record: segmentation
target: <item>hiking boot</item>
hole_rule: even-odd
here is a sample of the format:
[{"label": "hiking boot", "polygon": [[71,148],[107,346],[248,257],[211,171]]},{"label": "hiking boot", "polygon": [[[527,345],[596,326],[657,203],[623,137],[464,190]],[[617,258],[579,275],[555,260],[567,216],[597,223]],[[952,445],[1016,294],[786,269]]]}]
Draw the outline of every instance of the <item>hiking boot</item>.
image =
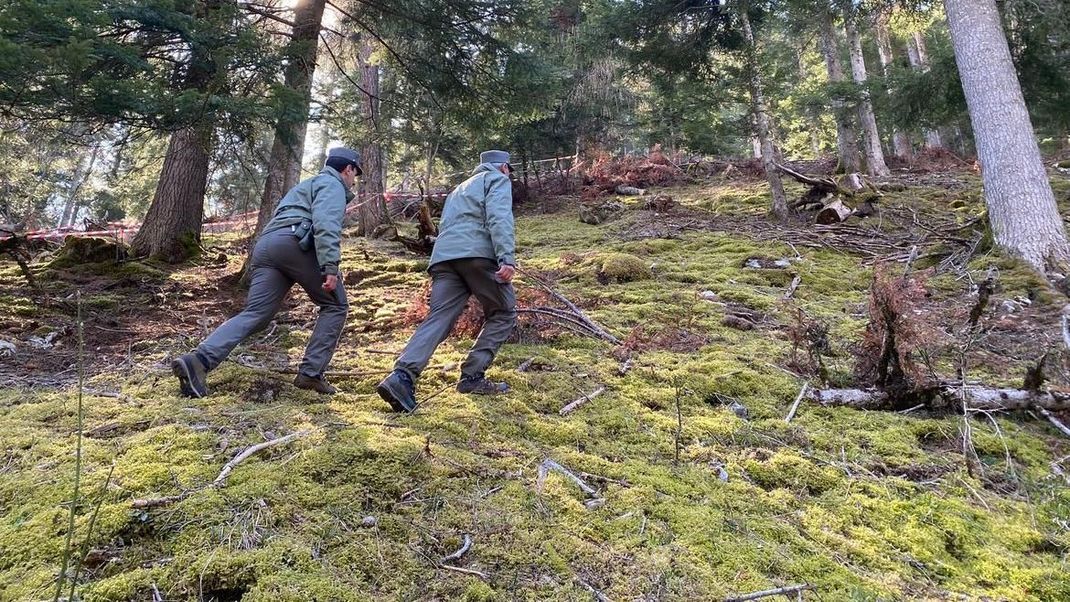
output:
[{"label": "hiking boot", "polygon": [[179,379],[181,395],[191,398],[205,398],[209,393],[206,381],[207,369],[197,356],[191,352],[180,356],[173,360],[171,366],[173,374]]},{"label": "hiking boot", "polygon": [[326,395],[333,395],[337,393],[337,389],[326,381],[322,376],[318,377],[313,377],[302,374],[298,374],[293,381],[294,386],[300,389],[309,390]]},{"label": "hiking boot", "polygon": [[508,384],[504,382],[494,382],[481,375],[473,377],[462,377],[457,386],[457,391],[461,393],[481,395],[494,395],[508,392],[510,388]]},{"label": "hiking boot", "polygon": [[388,403],[397,412],[411,413],[416,409],[415,388],[413,382],[406,372],[399,370],[395,370],[378,384],[376,390],[380,397]]}]

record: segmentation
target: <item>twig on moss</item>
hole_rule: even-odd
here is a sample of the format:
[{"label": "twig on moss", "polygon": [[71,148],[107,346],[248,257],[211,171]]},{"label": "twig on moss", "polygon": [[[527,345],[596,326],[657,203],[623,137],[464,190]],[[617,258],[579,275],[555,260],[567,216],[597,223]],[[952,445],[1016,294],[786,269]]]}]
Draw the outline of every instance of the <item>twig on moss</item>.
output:
[{"label": "twig on moss", "polygon": [[537,488],[541,490],[546,477],[551,470],[558,472],[564,475],[574,482],[585,494],[593,498],[598,496],[598,492],[577,475],[552,459],[547,458],[538,466],[538,473],[536,481]]},{"label": "twig on moss", "polygon": [[773,596],[789,596],[793,594],[797,595],[801,598],[801,592],[808,590],[815,590],[814,586],[809,584],[800,584],[773,589],[754,592],[738,596],[726,598],[726,602],[745,602]]},{"label": "twig on moss", "polygon": [[624,376],[628,374],[632,367],[634,362],[632,355],[628,355],[625,359],[618,367],[617,372],[619,376]]},{"label": "twig on moss", "polygon": [[87,527],[87,532],[81,547],[71,582],[68,598],[68,600],[75,600],[75,589],[87,555],[90,549],[91,540],[97,518],[102,505],[114,472],[115,465],[113,461],[105,481],[100,490],[97,501]]},{"label": "twig on moss", "polygon": [[681,446],[682,422],[681,401],[681,391],[678,381],[675,387],[675,406],[677,422],[676,429],[674,435],[674,464],[679,465]]},{"label": "twig on moss", "polygon": [[612,599],[596,588],[591,585],[581,578],[577,577],[576,580],[578,583],[592,594],[597,602],[612,602]]},{"label": "twig on moss", "polygon": [[73,538],[75,527],[75,518],[80,498],[80,485],[82,454],[82,446],[84,411],[83,399],[84,387],[84,327],[82,313],[82,307],[81,290],[76,291],[78,337],[78,347],[77,362],[78,366],[77,417],[75,469],[73,493],[70,503],[69,518],[62,558],[61,568],[57,580],[53,601],[58,602],[61,595],[73,548]]},{"label": "twig on moss", "polygon": [[181,501],[193,494],[205,489],[214,488],[223,486],[233,469],[248,458],[265,449],[285,444],[311,434],[314,430],[304,430],[248,447],[237,455],[222,468],[219,474],[212,483],[176,495],[157,498],[136,499],[131,502],[131,506],[136,509],[144,509],[167,505]]},{"label": "twig on moss", "polygon": [[1070,459],[1070,455],[1054,460],[1050,464],[1052,471],[1055,475],[1059,476],[1070,485],[1070,476],[1068,476],[1062,468],[1061,465]]},{"label": "twig on moss", "polygon": [[801,388],[790,409],[785,419],[785,423],[790,423],[795,415],[799,405],[809,388],[809,383],[807,380]]},{"label": "twig on moss", "polygon": [[457,550],[443,558],[440,563],[441,564],[454,561],[459,560],[470,550],[473,544],[473,540],[471,535],[467,533],[463,535],[463,541],[461,547]]},{"label": "twig on moss", "polygon": [[465,574],[476,576],[484,580],[489,580],[488,575],[479,571],[444,564],[442,565],[438,565],[438,568]]},{"label": "twig on moss", "polygon": [[606,391],[606,387],[604,385],[599,387],[590,393],[586,394],[567,404],[559,410],[559,414],[562,416],[568,415],[586,403],[601,395]]}]

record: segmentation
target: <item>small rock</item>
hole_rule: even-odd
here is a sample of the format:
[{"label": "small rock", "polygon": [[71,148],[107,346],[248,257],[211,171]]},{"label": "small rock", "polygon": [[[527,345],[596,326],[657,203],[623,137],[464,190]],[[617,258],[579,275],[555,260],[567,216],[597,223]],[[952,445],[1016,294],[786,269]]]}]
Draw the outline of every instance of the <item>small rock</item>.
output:
[{"label": "small rock", "polygon": [[1001,302],[1000,308],[1001,312],[1005,314],[1016,313],[1020,308],[1018,304],[1011,300],[1008,299]]},{"label": "small rock", "polygon": [[606,504],[606,499],[602,498],[595,498],[597,499],[592,499],[585,502],[585,506],[586,506],[588,510],[594,510],[602,507]]},{"label": "small rock", "polygon": [[729,475],[726,469],[723,464],[717,463],[711,467],[716,471],[718,475],[719,480],[723,482],[729,482]]},{"label": "small rock", "polygon": [[53,347],[55,339],[61,334],[57,331],[47,333],[44,337],[32,336],[27,339],[30,345],[38,349],[49,349]]},{"label": "small rock", "polygon": [[8,341],[0,339],[0,356],[4,356],[9,357],[15,355],[17,351],[16,345]]},{"label": "small rock", "polygon": [[710,290],[705,290],[707,291],[703,291],[698,295],[703,299],[709,301],[719,301],[719,298],[717,294]]},{"label": "small rock", "polygon": [[728,408],[738,417],[744,420],[749,419],[749,410],[743,405],[737,401],[733,401],[729,404]]},{"label": "small rock", "polygon": [[377,524],[377,518],[373,516],[367,516],[362,519],[361,526],[367,528],[375,527]]}]

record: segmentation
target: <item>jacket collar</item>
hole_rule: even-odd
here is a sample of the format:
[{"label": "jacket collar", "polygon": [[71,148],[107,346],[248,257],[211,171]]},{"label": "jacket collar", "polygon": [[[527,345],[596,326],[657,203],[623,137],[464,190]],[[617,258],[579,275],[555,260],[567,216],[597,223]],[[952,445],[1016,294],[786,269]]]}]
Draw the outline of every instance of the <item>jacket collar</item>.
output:
[{"label": "jacket collar", "polygon": [[476,175],[482,172],[494,172],[503,175],[499,170],[489,163],[482,163],[475,168],[472,172],[472,175]]},{"label": "jacket collar", "polygon": [[329,166],[324,166],[318,175],[328,175],[333,177],[342,183],[344,191],[345,191],[346,203],[350,202],[355,196],[349,187],[347,187],[342,179],[341,174],[335,169]]}]

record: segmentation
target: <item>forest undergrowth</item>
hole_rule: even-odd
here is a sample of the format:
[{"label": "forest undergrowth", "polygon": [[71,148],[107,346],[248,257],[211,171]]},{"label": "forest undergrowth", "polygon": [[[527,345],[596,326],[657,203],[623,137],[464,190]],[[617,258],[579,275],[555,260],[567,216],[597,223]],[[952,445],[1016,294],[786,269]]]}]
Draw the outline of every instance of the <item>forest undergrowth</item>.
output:
[{"label": "forest undergrowth", "polygon": [[[43,255],[31,266],[39,288],[30,288],[15,262],[0,262],[0,433],[0,600],[51,599],[67,541],[76,458],[78,366],[85,368],[80,494],[74,508],[78,598],[86,600],[438,600],[577,599],[720,600],[758,590],[809,584],[803,600],[1070,600],[1070,439],[1035,411],[972,413],[925,407],[895,412],[826,407],[805,398],[786,420],[802,388],[863,386],[874,273],[923,275],[911,297],[914,375],[1017,388],[1040,361],[1048,388],[1067,389],[1070,358],[1059,325],[1067,297],[1021,264],[996,252],[983,228],[980,178],[968,171],[892,178],[874,216],[816,228],[805,216],[784,227],[766,219],[767,186],[754,177],[714,177],[618,199],[621,209],[597,226],[578,221],[578,197],[531,200],[517,210],[521,308],[561,306],[541,280],[621,342],[617,346],[545,313],[526,312],[514,341],[504,347],[489,376],[511,382],[513,393],[477,399],[454,392],[457,371],[479,323],[474,315],[442,346],[418,386],[419,411],[410,416],[393,415],[373,391],[422,313],[426,260],[390,242],[349,238],[342,257],[351,312],[332,370],[341,392],[330,399],[293,388],[289,380],[311,330],[314,307],[292,294],[278,318],[210,376],[211,397],[181,399],[167,363],[241,306],[242,294],[229,282],[245,256],[239,235],[214,235],[196,261],[177,268],[137,261],[74,263]],[[297,434],[235,465],[218,485],[224,465],[250,446]],[[1051,174],[1064,219],[1070,215],[1070,179]],[[86,351],[79,362],[75,290],[81,290]],[[974,320],[980,284],[992,279],[986,302]],[[672,203],[647,204],[653,194],[670,195]]]}]

